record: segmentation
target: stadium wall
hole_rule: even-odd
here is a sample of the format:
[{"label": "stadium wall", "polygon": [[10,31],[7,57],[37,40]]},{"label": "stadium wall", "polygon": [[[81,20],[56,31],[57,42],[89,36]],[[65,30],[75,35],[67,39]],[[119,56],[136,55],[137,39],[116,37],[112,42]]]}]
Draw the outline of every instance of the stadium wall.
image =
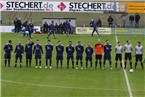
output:
[{"label": "stadium wall", "polygon": [[[110,28],[100,27],[102,28],[98,28],[99,33],[102,34],[113,34],[128,35],[145,35],[145,28]],[[93,30],[93,28],[91,27],[76,27],[76,31],[75,29],[76,34],[91,34]],[[7,33],[14,32],[14,26],[0,26],[0,33]],[[38,31],[40,31],[40,26],[35,26],[34,29]],[[94,34],[96,34],[95,32]]]}]

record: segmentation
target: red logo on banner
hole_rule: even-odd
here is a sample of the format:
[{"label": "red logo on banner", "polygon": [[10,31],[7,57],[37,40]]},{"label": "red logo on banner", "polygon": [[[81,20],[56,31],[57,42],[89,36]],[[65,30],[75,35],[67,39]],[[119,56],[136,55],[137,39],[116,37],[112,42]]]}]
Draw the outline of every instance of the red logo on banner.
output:
[{"label": "red logo on banner", "polygon": [[62,1],[57,7],[62,11],[66,8],[66,6]]},{"label": "red logo on banner", "polygon": [[4,4],[0,3],[0,9],[4,6],[2,5]]}]

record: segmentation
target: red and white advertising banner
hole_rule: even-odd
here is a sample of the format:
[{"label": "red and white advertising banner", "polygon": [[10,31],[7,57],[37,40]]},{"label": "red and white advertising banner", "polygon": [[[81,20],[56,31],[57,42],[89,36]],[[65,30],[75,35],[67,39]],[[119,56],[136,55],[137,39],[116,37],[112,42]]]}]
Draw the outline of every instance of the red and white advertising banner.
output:
[{"label": "red and white advertising banner", "polygon": [[118,2],[61,2],[45,1],[1,1],[0,4],[0,10],[3,11],[28,11],[45,12],[103,12],[105,11],[118,12],[118,4],[119,6]]}]

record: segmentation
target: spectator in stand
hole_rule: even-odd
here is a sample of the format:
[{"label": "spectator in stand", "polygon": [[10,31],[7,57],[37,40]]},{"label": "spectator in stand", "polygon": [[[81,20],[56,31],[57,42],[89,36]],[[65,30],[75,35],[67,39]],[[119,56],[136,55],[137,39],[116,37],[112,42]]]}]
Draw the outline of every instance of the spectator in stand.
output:
[{"label": "spectator in stand", "polygon": [[139,27],[139,22],[141,17],[140,16],[137,12],[135,15],[135,27],[139,28],[137,27]]},{"label": "spectator in stand", "polygon": [[15,17],[14,23],[14,27],[15,33],[17,33],[18,27],[18,22],[17,24],[18,19],[16,18]]},{"label": "spectator in stand", "polygon": [[133,26],[134,24],[134,15],[132,13],[129,17],[130,25],[131,28],[135,26]]},{"label": "spectator in stand", "polygon": [[43,25],[43,33],[48,33],[48,23],[46,21]]},{"label": "spectator in stand", "polygon": [[93,27],[94,20],[92,19],[90,22],[90,27]]},{"label": "spectator in stand", "polygon": [[126,16],[125,14],[122,14],[121,17],[123,25],[123,28],[126,28],[126,19],[127,21]]},{"label": "spectator in stand", "polygon": [[113,21],[114,21],[112,17],[113,16],[109,16],[108,21],[109,27],[112,27],[113,25]]},{"label": "spectator in stand", "polygon": [[102,22],[100,18],[98,20],[98,27],[102,27]]}]

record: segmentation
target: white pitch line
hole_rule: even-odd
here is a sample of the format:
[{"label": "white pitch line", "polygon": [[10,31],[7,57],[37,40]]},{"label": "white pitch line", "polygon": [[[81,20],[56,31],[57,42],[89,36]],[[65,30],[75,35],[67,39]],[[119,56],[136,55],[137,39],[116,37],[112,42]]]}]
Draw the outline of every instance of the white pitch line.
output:
[{"label": "white pitch line", "polygon": [[[125,78],[126,80],[126,84],[128,89],[129,97],[133,97],[132,91],[129,81],[127,73],[125,69],[123,69]],[[117,41],[118,43],[118,38],[115,32],[116,43]],[[122,64],[124,68],[124,60],[122,60]]]},{"label": "white pitch line", "polygon": [[[126,89],[106,89],[102,88],[101,90],[101,88],[89,87],[77,87],[63,86],[50,85],[36,84],[30,83],[20,82],[8,80],[4,80],[2,79],[0,80],[1,82],[10,83],[24,85],[35,86],[39,87],[43,87],[56,88],[70,89],[74,89],[85,90],[92,90],[105,91],[126,91]],[[134,91],[145,92],[144,90],[132,90]]]},{"label": "white pitch line", "polygon": [[92,90],[105,91],[126,91],[126,89],[102,89],[104,88],[100,89],[102,88],[98,89],[100,88],[86,87],[74,87],[64,86],[50,85],[36,84],[30,83],[20,82],[8,80],[2,80],[1,78],[1,82],[11,83],[16,84],[27,85],[40,87],[44,87],[57,88],[69,89],[73,89],[86,90]]}]

